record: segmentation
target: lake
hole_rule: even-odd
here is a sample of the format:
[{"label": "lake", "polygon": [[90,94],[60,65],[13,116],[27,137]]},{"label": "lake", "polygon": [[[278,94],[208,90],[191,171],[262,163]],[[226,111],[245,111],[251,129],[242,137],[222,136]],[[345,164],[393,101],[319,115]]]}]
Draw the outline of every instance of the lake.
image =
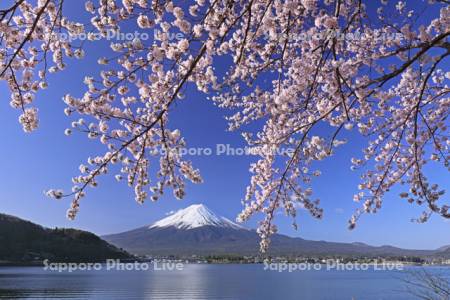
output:
[{"label": "lake", "polygon": [[[46,270],[41,267],[0,267],[0,298],[7,299],[167,299],[187,299],[191,300],[210,299],[256,299],[260,300],[285,299],[319,300],[324,299],[367,299],[371,300],[392,299],[400,300],[413,299],[405,290],[405,272],[388,270],[383,271],[371,269],[363,271],[321,270],[314,270],[287,272],[264,270],[264,265],[260,264],[237,265],[185,264],[182,270],[168,270],[126,271],[93,270],[89,271],[61,272]],[[450,277],[450,268],[426,267],[429,272]]]}]

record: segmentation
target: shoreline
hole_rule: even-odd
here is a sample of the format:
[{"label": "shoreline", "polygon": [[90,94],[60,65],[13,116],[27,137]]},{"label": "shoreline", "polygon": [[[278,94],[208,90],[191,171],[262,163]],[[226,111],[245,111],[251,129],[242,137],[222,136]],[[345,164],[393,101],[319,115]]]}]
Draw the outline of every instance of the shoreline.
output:
[{"label": "shoreline", "polygon": [[[223,262],[190,261],[181,259],[177,260],[177,259],[172,260],[164,259],[159,260],[121,260],[124,264],[131,263],[156,263],[160,262],[171,263],[182,263],[188,265],[203,265],[201,264],[210,265],[254,265],[263,264],[266,262],[250,262],[246,261],[240,262],[227,262],[223,261]],[[45,267],[45,261],[20,262],[16,261],[0,261],[0,268],[5,267]],[[424,267],[426,268],[431,267],[450,268],[450,264],[424,264],[409,262],[402,262],[401,264],[407,267]],[[369,266],[374,267],[381,263],[370,262],[372,263],[355,262],[349,264],[355,265],[359,265],[364,264]],[[99,264],[104,265],[107,263],[105,259],[104,261],[88,262],[76,262],[76,264]],[[279,261],[273,261],[269,263],[278,264],[299,264],[299,262]],[[58,261],[53,261],[50,263],[63,264],[70,262]],[[394,264],[399,262],[386,261],[385,264]],[[314,263],[320,265],[328,265],[325,263]]]}]

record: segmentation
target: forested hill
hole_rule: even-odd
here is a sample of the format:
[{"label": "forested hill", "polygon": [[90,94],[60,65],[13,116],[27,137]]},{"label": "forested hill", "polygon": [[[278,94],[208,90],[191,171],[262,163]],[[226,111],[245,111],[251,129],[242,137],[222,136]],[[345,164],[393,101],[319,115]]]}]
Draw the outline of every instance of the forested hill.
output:
[{"label": "forested hill", "polygon": [[89,232],[73,229],[49,229],[33,223],[10,215],[0,214],[0,261],[7,262],[22,262],[37,261],[47,259],[54,261],[79,261],[88,262],[99,261],[111,258],[126,258],[130,256],[124,251],[108,243],[97,236]]}]

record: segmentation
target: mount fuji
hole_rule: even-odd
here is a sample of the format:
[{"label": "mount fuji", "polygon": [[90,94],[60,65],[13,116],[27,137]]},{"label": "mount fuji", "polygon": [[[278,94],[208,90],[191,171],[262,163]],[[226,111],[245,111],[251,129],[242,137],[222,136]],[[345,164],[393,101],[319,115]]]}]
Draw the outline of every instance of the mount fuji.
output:
[{"label": "mount fuji", "polygon": [[155,223],[149,227],[150,229],[155,228],[159,228],[174,227],[178,229],[192,229],[205,226],[210,226],[226,228],[241,229],[245,228],[235,223],[224,217],[220,217],[216,215],[203,204],[196,204],[190,206],[175,213]]},{"label": "mount fuji", "polygon": [[121,248],[130,250],[133,254],[144,255],[173,255],[177,256],[194,255],[202,255],[236,253],[236,250],[243,249],[247,253],[257,253],[259,238],[254,230],[250,230],[224,217],[218,216],[203,204],[196,204],[180,210],[150,225],[121,233],[103,236],[104,239]]},{"label": "mount fuji", "polygon": [[[214,213],[203,204],[196,204],[180,210],[148,226],[121,233],[103,236],[102,238],[114,245],[124,249],[131,253],[139,255],[185,257],[195,255],[205,256],[212,255],[259,255],[259,237],[255,230],[248,229]],[[432,250],[411,250],[398,248],[391,246],[384,246],[376,247],[360,243],[343,243],[320,241],[314,241],[277,234],[271,236],[271,246],[269,250],[269,255],[296,256],[325,256],[334,255],[355,257],[356,256],[374,257],[383,256],[414,256],[423,257],[434,256],[438,253],[442,253],[446,251]]]}]

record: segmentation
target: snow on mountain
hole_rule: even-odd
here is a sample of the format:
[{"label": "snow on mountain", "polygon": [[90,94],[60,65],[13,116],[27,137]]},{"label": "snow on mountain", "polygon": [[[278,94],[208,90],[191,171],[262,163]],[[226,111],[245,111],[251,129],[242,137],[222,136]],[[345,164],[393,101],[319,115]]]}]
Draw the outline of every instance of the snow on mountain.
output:
[{"label": "snow on mountain", "polygon": [[196,204],[180,210],[173,214],[152,224],[149,228],[156,228],[175,227],[179,229],[191,229],[206,226],[211,226],[227,228],[240,229],[246,229],[239,225],[224,217],[218,216],[209,209],[203,204]]}]

